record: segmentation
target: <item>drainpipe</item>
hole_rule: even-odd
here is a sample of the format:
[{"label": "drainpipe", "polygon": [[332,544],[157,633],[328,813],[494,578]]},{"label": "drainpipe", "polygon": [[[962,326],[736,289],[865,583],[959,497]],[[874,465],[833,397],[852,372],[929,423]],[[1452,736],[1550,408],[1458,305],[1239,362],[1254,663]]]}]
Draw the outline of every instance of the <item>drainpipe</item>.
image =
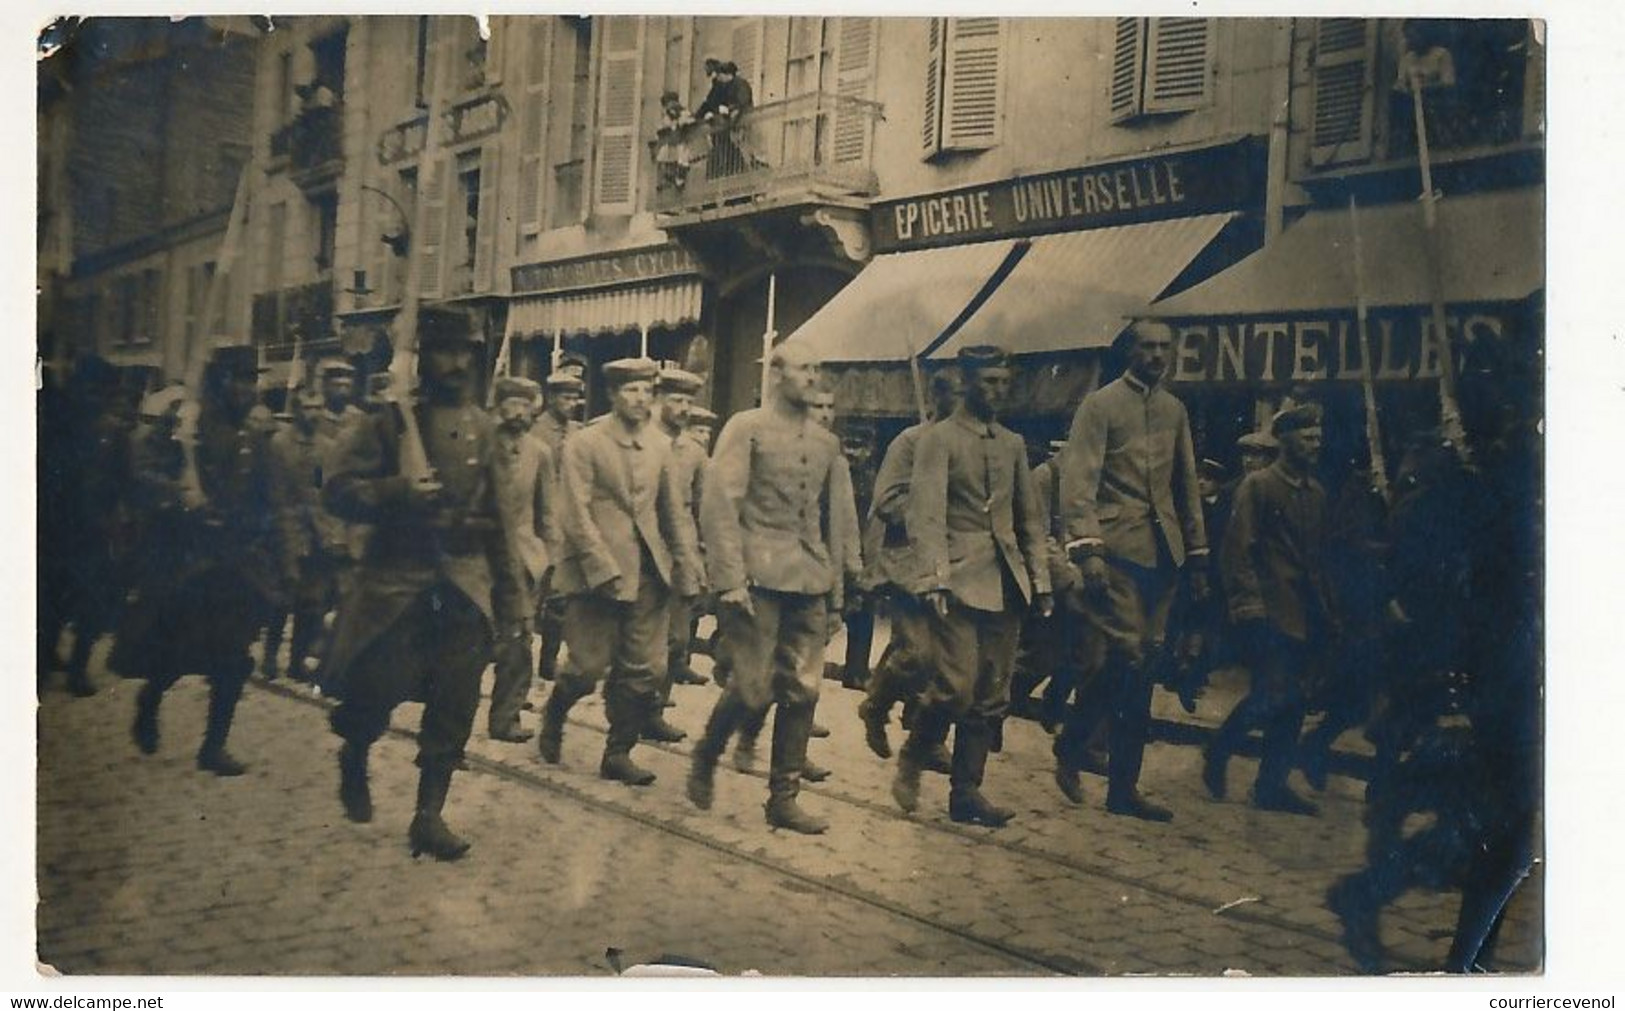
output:
[{"label": "drainpipe", "polygon": [[1274,73],[1271,86],[1270,102],[1271,122],[1269,137],[1264,221],[1266,245],[1274,241],[1283,229],[1286,190],[1290,184],[1288,178],[1289,162],[1288,153],[1292,64],[1292,44],[1296,20],[1288,18],[1275,20],[1276,29],[1271,62]]}]

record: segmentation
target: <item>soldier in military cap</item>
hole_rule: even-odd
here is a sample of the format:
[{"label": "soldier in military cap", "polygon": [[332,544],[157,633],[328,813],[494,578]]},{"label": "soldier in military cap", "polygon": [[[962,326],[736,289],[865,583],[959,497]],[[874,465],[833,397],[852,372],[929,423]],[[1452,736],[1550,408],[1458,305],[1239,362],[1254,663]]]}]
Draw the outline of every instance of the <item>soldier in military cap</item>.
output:
[{"label": "soldier in military cap", "polygon": [[852,494],[837,439],[810,417],[810,405],[818,380],[818,363],[803,346],[792,341],[775,349],[770,359],[765,406],[736,414],[725,426],[706,470],[701,509],[708,575],[719,596],[719,618],[734,670],[695,750],[687,786],[689,799],[703,810],[713,804],[715,767],[732,734],[747,720],[776,702],[767,816],[768,824],[811,835],[825,831],[828,823],[800,809],[797,799],[821,679],[830,615],[839,613],[843,587],[842,556],[835,513]]},{"label": "soldier in military cap", "polygon": [[[562,366],[544,379],[544,403],[532,431],[533,436],[541,440],[549,449],[554,471],[553,476],[556,485],[559,479],[565,440],[582,426],[578,419],[584,399],[584,382],[577,372]],[[538,623],[541,641],[537,675],[541,681],[554,681],[557,672],[560,650],[563,643],[564,599],[551,585],[555,570],[541,589],[542,603]]]},{"label": "soldier in military cap", "polygon": [[[419,372],[422,386],[415,402],[396,403],[345,428],[324,484],[324,501],[341,518],[374,525],[357,575],[341,605],[323,678],[324,691],[342,700],[331,716],[332,729],[344,740],[339,755],[341,801],[350,820],[367,823],[373,813],[367,770],[368,748],[387,729],[391,711],[402,701],[425,702],[418,738],[419,779],[416,808],[408,834],[411,850],[445,860],[461,858],[470,845],[448,828],[442,815],[453,773],[461,760],[479,702],[481,673],[491,657],[496,593],[514,594],[523,584],[512,545],[513,520],[502,512],[497,439],[489,416],[474,403],[480,335],[463,312],[431,308],[421,313]],[[502,604],[518,613],[518,600]]]},{"label": "soldier in military cap", "polygon": [[[703,379],[698,375],[675,367],[659,371],[655,385],[655,414],[661,433],[671,440],[673,465],[682,499],[680,506],[687,515],[696,516],[706,452],[684,435],[695,397],[703,387]],[[669,699],[673,684],[697,685],[706,683],[708,679],[692,670],[690,664],[692,630],[698,595],[704,590],[703,581],[694,596],[674,598],[671,603],[666,665],[663,669],[660,690],[663,703]],[[643,730],[648,739],[666,742],[681,741],[686,735],[658,714]]]},{"label": "soldier in military cap", "polygon": [[924,431],[916,449],[906,516],[909,536],[918,552],[936,670],[899,757],[893,797],[906,812],[916,809],[924,757],[951,724],[955,736],[950,774],[949,816],[955,821],[1002,827],[1014,814],[989,802],[980,791],[997,721],[1005,715],[1023,611],[1031,609],[1048,616],[1053,610],[1043,516],[1021,438],[995,420],[1007,400],[1011,374],[1006,353],[993,345],[965,348],[958,355],[965,395],[949,419]]},{"label": "soldier in military cap", "polygon": [[1250,432],[1240,437],[1237,441],[1238,452],[1240,456],[1242,473],[1231,485],[1231,490],[1248,474],[1267,468],[1277,457],[1279,450],[1279,444],[1275,437],[1268,432]]},{"label": "soldier in military cap", "polygon": [[502,376],[493,385],[499,481],[498,494],[507,503],[503,511],[514,518],[513,539],[524,581],[520,595],[499,594],[499,604],[515,598],[521,607],[515,614],[499,608],[494,680],[488,719],[488,733],[494,740],[523,744],[533,735],[520,727],[520,712],[532,681],[531,638],[542,587],[550,572],[558,534],[555,521],[555,468],[550,449],[543,441],[530,435],[535,406],[542,389],[535,381],[522,377]]},{"label": "soldier in military cap", "polygon": [[216,349],[206,368],[192,454],[197,491],[187,504],[185,528],[168,567],[143,573],[139,607],[131,610],[121,628],[110,666],[125,676],[146,679],[137,699],[132,735],[143,754],[155,754],[159,743],[159,710],[164,693],[184,674],[200,673],[209,679],[210,691],[206,728],[196,765],[218,776],[240,776],[247,768],[227,752],[226,743],[238,700],[253,664],[248,649],[282,594],[275,554],[268,435],[249,420],[257,401],[258,356],[254,347],[234,346]]},{"label": "soldier in military cap", "polygon": [[[716,413],[704,407],[696,406],[690,409],[688,424],[684,433],[687,438],[701,449],[708,458],[718,418]],[[698,498],[694,505],[698,510]]]},{"label": "soldier in military cap", "polygon": [[560,490],[561,546],[556,589],[567,598],[565,635],[576,670],[560,671],[544,710],[539,746],[544,761],[560,763],[564,722],[571,707],[602,682],[609,727],[599,775],[637,787],[653,783],[654,774],[638,766],[630,755],[647,723],[660,713],[659,673],[664,664],[670,598],[695,595],[698,587],[694,529],[677,481],[670,442],[650,423],[656,365],[648,359],[622,359],[604,365],[603,376],[611,398],[611,414],[575,434],[565,443]]},{"label": "soldier in military cap", "polygon": [[323,439],[330,442],[337,437],[338,429],[347,421],[362,413],[355,403],[355,368],[345,359],[334,355],[320,360],[317,365],[322,403],[319,425]]}]

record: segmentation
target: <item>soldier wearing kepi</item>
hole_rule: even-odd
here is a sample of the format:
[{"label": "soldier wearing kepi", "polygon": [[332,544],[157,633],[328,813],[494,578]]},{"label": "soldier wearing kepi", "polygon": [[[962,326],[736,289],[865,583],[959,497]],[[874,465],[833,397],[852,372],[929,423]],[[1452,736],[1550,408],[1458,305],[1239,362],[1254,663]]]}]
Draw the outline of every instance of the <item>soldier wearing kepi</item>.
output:
[{"label": "soldier wearing kepi", "polygon": [[[1168,620],[1182,568],[1189,571],[1192,599],[1206,600],[1208,550],[1188,417],[1182,403],[1160,386],[1171,352],[1172,330],[1159,320],[1141,320],[1132,324],[1129,367],[1121,377],[1085,397],[1077,410],[1061,460],[1061,505],[1069,555],[1080,568],[1082,581],[1076,608],[1092,626],[1080,640],[1102,654],[1087,661],[1084,669],[1098,669],[1111,688],[1107,812],[1156,821],[1171,821],[1173,813],[1142,798],[1137,787],[1148,732],[1154,660],[1164,645]],[[1076,796],[1076,769],[1061,761],[1055,775],[1067,797]]]},{"label": "soldier wearing kepi", "polygon": [[368,749],[385,732],[393,707],[410,699],[425,702],[418,738],[419,786],[408,838],[413,854],[427,853],[439,860],[457,860],[470,846],[444,823],[443,812],[453,773],[460,763],[479,703],[481,675],[491,656],[495,592],[513,593],[522,583],[511,546],[511,518],[502,515],[497,443],[490,417],[473,402],[480,337],[465,314],[438,308],[421,312],[419,373],[422,387],[415,403],[396,403],[345,428],[324,486],[324,501],[341,518],[374,525],[358,574],[341,606],[324,677],[324,691],[342,700],[330,722],[344,742],[339,754],[341,802],[351,821],[371,821],[372,805],[367,776]]},{"label": "soldier wearing kepi", "polygon": [[[684,370],[668,368],[660,371],[655,382],[656,418],[661,434],[671,440],[672,463],[681,500],[680,507],[689,517],[695,515],[700,478],[707,454],[684,435],[695,397],[703,386],[702,377]],[[707,679],[691,670],[689,664],[693,620],[698,594],[704,587],[697,587],[694,596],[672,598],[670,609],[666,659],[659,686],[663,709],[674,684],[703,685]],[[645,738],[665,742],[681,741],[687,734],[668,723],[658,712],[643,730]]]},{"label": "soldier wearing kepi", "polygon": [[828,823],[801,810],[797,798],[823,670],[823,650],[832,606],[839,612],[843,567],[831,510],[852,496],[837,438],[812,419],[808,409],[818,381],[818,363],[804,347],[792,342],[772,351],[764,406],[738,413],[725,425],[706,471],[701,510],[709,582],[719,595],[719,620],[732,666],[731,676],[695,749],[687,786],[689,799],[703,810],[713,804],[715,767],[730,737],[747,720],[776,702],[766,820],[771,825],[810,835],[825,831]]},{"label": "soldier wearing kepi", "polygon": [[919,556],[936,671],[923,696],[910,736],[899,755],[892,795],[905,812],[916,809],[925,756],[952,725],[955,737],[951,762],[949,814],[953,821],[1003,827],[1014,814],[989,802],[980,791],[996,723],[1006,714],[1023,610],[1029,607],[1046,616],[1053,612],[1045,530],[1022,439],[995,420],[1008,396],[1011,374],[1006,353],[995,346],[976,346],[959,352],[964,398],[953,414],[921,435],[915,453],[907,515],[908,534]]},{"label": "soldier wearing kepi", "polygon": [[[513,549],[518,558],[523,583],[518,594],[498,594],[495,672],[488,718],[488,735],[497,741],[524,743],[533,735],[520,727],[520,713],[532,680],[531,636],[542,587],[548,575],[556,542],[554,465],[548,445],[530,435],[534,405],[542,389],[531,379],[504,376],[494,380],[494,390],[499,491],[505,514],[513,518]],[[519,610],[510,614],[505,607],[510,600],[519,603]]]},{"label": "soldier wearing kepi", "polygon": [[257,401],[258,355],[253,347],[236,346],[217,349],[205,370],[203,399],[197,419],[194,452],[196,486],[203,500],[191,500],[167,570],[145,572],[139,606],[128,613],[110,664],[124,676],[147,679],[137,698],[133,735],[142,753],[154,754],[159,742],[159,710],[163,694],[185,673],[202,673],[211,683],[207,725],[196,765],[219,776],[240,776],[246,768],[226,751],[226,742],[243,686],[253,666],[248,649],[275,604],[281,603],[275,556],[267,432],[256,427],[250,416]]},{"label": "soldier wearing kepi", "polygon": [[[550,452],[553,465],[553,480],[557,485],[565,440],[582,427],[578,417],[583,401],[585,387],[582,378],[574,370],[566,371],[562,367],[544,379],[544,402],[542,411],[536,419],[532,434],[546,445]],[[538,620],[541,642],[537,674],[540,680],[553,681],[556,676],[560,651],[563,641],[565,600],[552,586],[556,573],[551,573],[541,590],[542,604]]]},{"label": "soldier wearing kepi", "polygon": [[556,588],[567,598],[565,634],[576,670],[560,672],[544,709],[539,746],[543,760],[556,765],[561,759],[564,722],[570,708],[602,682],[609,727],[599,775],[637,787],[653,783],[655,775],[637,765],[630,754],[648,723],[660,714],[659,672],[664,663],[671,597],[691,597],[697,592],[695,533],[678,487],[670,442],[649,422],[657,365],[648,359],[625,359],[605,364],[603,374],[611,403],[611,414],[571,436],[564,447],[560,501],[562,539]]}]

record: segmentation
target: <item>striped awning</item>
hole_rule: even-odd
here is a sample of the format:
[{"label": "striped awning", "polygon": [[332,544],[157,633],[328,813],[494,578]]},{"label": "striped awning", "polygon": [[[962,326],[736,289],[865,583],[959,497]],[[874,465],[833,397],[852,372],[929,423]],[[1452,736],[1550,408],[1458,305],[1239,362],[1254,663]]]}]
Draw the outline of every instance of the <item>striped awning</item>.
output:
[{"label": "striped awning", "polygon": [[699,321],[701,312],[702,284],[699,278],[684,278],[657,284],[571,294],[555,294],[515,299],[510,305],[507,328],[509,337],[524,338],[555,335],[596,335],[659,328],[670,328]]}]

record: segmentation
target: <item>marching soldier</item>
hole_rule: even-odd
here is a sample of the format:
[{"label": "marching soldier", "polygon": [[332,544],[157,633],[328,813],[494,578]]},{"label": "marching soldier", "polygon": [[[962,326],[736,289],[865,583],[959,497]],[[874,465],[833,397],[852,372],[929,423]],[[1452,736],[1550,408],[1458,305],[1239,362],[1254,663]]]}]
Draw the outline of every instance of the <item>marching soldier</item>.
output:
[{"label": "marching soldier", "polygon": [[[498,475],[498,494],[504,502],[503,513],[513,518],[513,549],[519,561],[523,583],[518,594],[499,594],[494,679],[488,719],[488,736],[502,742],[523,743],[531,739],[531,733],[521,728],[519,715],[532,681],[531,634],[540,601],[540,592],[550,572],[557,535],[554,512],[555,468],[548,445],[530,434],[534,406],[542,388],[531,379],[503,376],[494,381]],[[509,600],[519,603],[519,611],[510,613],[505,606]]]},{"label": "marching soldier", "polygon": [[[704,384],[701,376],[679,369],[662,369],[655,382],[656,418],[662,435],[671,440],[672,462],[681,499],[680,507],[687,516],[695,516],[706,453],[684,435],[694,398]],[[689,663],[692,629],[698,594],[690,597],[676,597],[671,602],[666,661],[659,687],[663,710],[670,697],[673,684],[699,685],[708,680],[690,669]],[[647,739],[675,743],[687,737],[683,731],[670,725],[659,712],[643,730]]]},{"label": "marching soldier", "polygon": [[[908,537],[905,516],[918,440],[932,424],[953,415],[960,397],[958,378],[951,373],[938,373],[932,380],[933,418],[904,430],[891,442],[876,478],[874,498],[867,518],[863,553],[867,566],[863,579],[864,587],[882,599],[890,617],[890,639],[869,680],[859,712],[868,746],[879,758],[891,758],[892,752],[886,730],[892,705],[915,699],[931,675],[929,626],[924,603],[918,595],[924,588],[924,575],[919,569],[919,558]],[[925,761],[927,769],[947,773],[948,763],[939,741]]]},{"label": "marching soldier", "polygon": [[[495,592],[515,593],[522,583],[512,551],[512,520],[501,513],[498,448],[489,416],[473,403],[476,353],[482,341],[466,316],[446,310],[424,310],[420,322],[420,394],[415,403],[394,404],[346,428],[324,486],[324,500],[341,518],[374,525],[356,577],[339,609],[333,644],[324,673],[323,691],[342,700],[329,721],[343,742],[339,755],[341,801],[350,820],[368,823],[374,814],[366,770],[369,747],[386,730],[393,707],[412,698],[425,703],[418,739],[419,780],[415,813],[408,834],[412,852],[455,861],[470,847],[445,824],[443,811],[453,774],[460,762],[479,703],[481,675],[491,655]],[[427,474],[411,464],[420,452],[427,461]]]},{"label": "marching soldier", "polygon": [[[544,379],[544,404],[531,433],[548,447],[554,470],[554,484],[558,483],[566,438],[582,426],[578,419],[584,396],[584,382],[580,375],[562,368]],[[557,672],[559,653],[563,642],[564,598],[552,588],[553,574],[551,573],[541,590],[542,602],[538,631],[542,639],[538,667],[538,678],[544,681],[554,681]]]},{"label": "marching soldier", "polygon": [[274,549],[274,521],[271,509],[268,433],[253,424],[259,356],[251,346],[217,348],[205,371],[203,398],[197,421],[194,456],[197,484],[203,498],[189,511],[167,567],[145,572],[139,606],[128,613],[110,664],[124,676],[146,679],[138,695],[132,735],[143,754],[155,754],[159,743],[159,710],[164,693],[185,673],[202,673],[211,683],[207,722],[196,765],[218,776],[241,776],[247,769],[226,751],[226,742],[243,686],[253,666],[248,650],[275,604],[281,603]]},{"label": "marching soldier", "polygon": [[818,379],[818,364],[802,346],[791,342],[772,351],[764,406],[736,414],[724,428],[706,471],[701,510],[709,582],[719,594],[719,620],[734,669],[695,749],[687,786],[689,800],[704,810],[713,802],[715,767],[730,737],[746,720],[776,703],[767,823],[805,834],[823,833],[828,823],[799,809],[797,798],[820,685],[830,612],[838,613],[842,587],[841,547],[831,529],[839,521],[835,513],[851,494],[837,439],[810,417],[809,407]]},{"label": "marching soldier", "polygon": [[1217,800],[1225,796],[1227,759],[1252,724],[1263,727],[1263,755],[1254,789],[1254,805],[1260,809],[1307,815],[1316,814],[1316,806],[1292,792],[1286,781],[1294,763],[1305,707],[1305,691],[1311,667],[1326,642],[1334,620],[1323,567],[1326,495],[1311,473],[1318,460],[1321,443],[1321,411],[1315,404],[1303,404],[1277,414],[1272,430],[1280,445],[1280,457],[1269,468],[1248,475],[1237,489],[1220,559],[1225,593],[1239,648],[1252,678],[1251,691],[1236,706],[1204,753],[1203,783]]},{"label": "marching soldier", "polygon": [[909,536],[918,551],[936,671],[924,693],[909,737],[899,755],[892,796],[904,811],[916,810],[924,756],[953,726],[955,738],[951,763],[949,812],[951,820],[1001,828],[1014,814],[989,802],[980,791],[997,721],[1005,716],[1023,611],[1029,607],[1046,616],[1053,612],[1045,534],[1022,439],[995,420],[1009,395],[1010,373],[1007,356],[1001,348],[984,346],[963,349],[959,357],[964,392],[962,402],[944,422],[930,427],[918,438],[906,516]]},{"label": "marching soldier", "polygon": [[636,764],[630,753],[648,722],[660,715],[659,671],[664,663],[671,596],[690,597],[697,591],[695,536],[677,481],[670,443],[649,423],[657,365],[648,359],[622,359],[603,366],[612,413],[577,432],[565,443],[560,494],[562,541],[556,589],[567,598],[566,635],[575,670],[560,671],[544,710],[539,746],[544,761],[560,763],[564,722],[570,708],[602,682],[609,727],[599,775],[637,787],[652,784],[656,776]]},{"label": "marching soldier", "polygon": [[339,357],[330,357],[321,360],[318,365],[322,403],[317,426],[325,447],[333,444],[337,439],[343,426],[364,413],[355,403],[355,369],[350,363]]},{"label": "marching soldier", "polygon": [[[1107,811],[1153,821],[1171,821],[1173,813],[1142,798],[1137,787],[1148,732],[1154,660],[1164,646],[1168,617],[1182,569],[1189,569],[1193,600],[1206,600],[1208,551],[1189,424],[1184,405],[1161,386],[1172,344],[1171,328],[1159,321],[1142,320],[1132,324],[1129,367],[1122,376],[1084,398],[1075,415],[1061,461],[1061,502],[1069,555],[1082,571],[1076,609],[1087,617],[1089,628],[1079,641],[1093,652],[1080,663],[1080,670],[1098,670],[1107,681],[1110,701]],[[1057,764],[1056,780],[1070,799],[1077,794],[1077,770],[1063,761]],[[1087,718],[1074,707],[1072,719]]]}]

